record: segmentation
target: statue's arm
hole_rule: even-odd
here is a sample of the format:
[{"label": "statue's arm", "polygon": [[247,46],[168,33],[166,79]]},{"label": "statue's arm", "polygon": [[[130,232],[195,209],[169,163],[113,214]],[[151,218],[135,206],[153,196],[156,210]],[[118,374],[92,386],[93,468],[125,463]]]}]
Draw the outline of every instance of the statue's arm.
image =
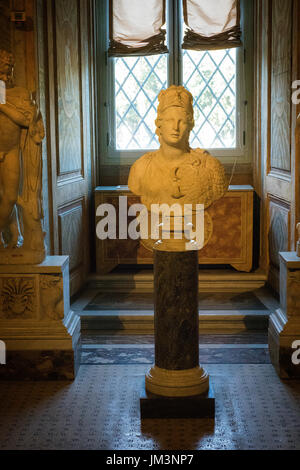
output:
[{"label": "statue's arm", "polygon": [[13,104],[8,101],[4,104],[0,104],[0,112],[4,114],[9,118],[16,124],[21,127],[28,128],[32,119],[34,112],[34,108],[28,94],[27,96],[22,97],[19,101],[17,105]]}]

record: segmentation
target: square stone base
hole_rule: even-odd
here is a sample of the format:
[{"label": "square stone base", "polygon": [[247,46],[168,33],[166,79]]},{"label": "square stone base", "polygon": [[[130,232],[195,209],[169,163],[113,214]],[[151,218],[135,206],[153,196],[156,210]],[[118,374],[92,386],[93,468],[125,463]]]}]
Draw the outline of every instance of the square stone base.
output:
[{"label": "square stone base", "polygon": [[[297,352],[292,346],[294,342],[300,340],[300,335],[299,322],[293,322],[293,318],[288,321],[281,309],[278,309],[275,313],[271,315],[269,323],[268,339],[270,358],[272,363],[281,379],[300,379],[300,364],[297,364],[293,358]],[[296,356],[300,357],[300,353]]]},{"label": "square stone base", "polygon": [[300,335],[300,257],[298,257],[296,252],[279,252],[280,264],[280,308],[270,315],[268,334],[269,349],[271,360],[280,378],[285,379],[300,379],[300,353],[299,349]]},{"label": "square stone base", "polygon": [[178,419],[215,418],[215,399],[212,385],[211,384],[209,390],[206,394],[187,397],[166,397],[155,395],[146,391],[144,383],[143,385],[140,397],[140,413],[141,419],[162,419],[173,418]]},{"label": "square stone base", "polygon": [[0,380],[24,381],[53,380],[74,380],[80,364],[79,344],[75,351],[71,350],[26,350],[8,351],[6,357],[6,364],[0,365]]},{"label": "square stone base", "polygon": [[67,256],[49,256],[40,265],[12,265],[0,266],[0,380],[73,380],[79,367],[80,361],[80,317],[70,309],[69,278],[69,260]]}]

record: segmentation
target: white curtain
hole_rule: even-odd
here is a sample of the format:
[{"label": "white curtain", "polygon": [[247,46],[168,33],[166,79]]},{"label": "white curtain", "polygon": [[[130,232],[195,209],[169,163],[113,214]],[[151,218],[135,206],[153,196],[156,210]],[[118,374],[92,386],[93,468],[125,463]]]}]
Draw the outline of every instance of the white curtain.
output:
[{"label": "white curtain", "polygon": [[148,0],[144,1],[138,0],[111,0],[110,5],[110,46],[109,53],[112,55],[124,54],[125,55],[136,52],[156,53],[163,52],[168,52],[165,43],[165,33],[162,29],[165,19],[165,0]]},{"label": "white curtain", "polygon": [[240,37],[241,33],[240,28],[240,9],[239,0],[183,0],[184,19],[187,27],[183,43],[183,48],[199,50],[205,49],[235,47],[241,44]]}]

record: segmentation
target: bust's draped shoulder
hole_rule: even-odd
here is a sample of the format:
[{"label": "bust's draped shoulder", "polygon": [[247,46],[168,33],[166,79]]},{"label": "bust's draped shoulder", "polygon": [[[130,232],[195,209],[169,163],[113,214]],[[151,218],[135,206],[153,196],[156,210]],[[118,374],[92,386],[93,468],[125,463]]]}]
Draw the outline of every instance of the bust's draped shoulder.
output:
[{"label": "bust's draped shoulder", "polygon": [[152,159],[155,152],[150,152],[145,154],[138,159],[131,167],[128,180],[128,186],[131,192],[139,196],[143,194],[143,190],[142,185],[143,178],[150,164]]},{"label": "bust's draped shoulder", "polygon": [[201,173],[206,175],[212,186],[213,190],[213,199],[216,200],[220,198],[224,195],[228,188],[228,182],[227,178],[225,174],[225,168],[219,161],[216,157],[213,156],[207,151],[199,148],[191,150],[192,159],[195,159],[194,165],[196,166],[198,164],[201,168]]},{"label": "bust's draped shoulder", "polygon": [[183,154],[181,161],[173,162],[164,162],[160,157],[159,151],[150,152],[142,156],[132,165],[129,176],[128,185],[131,192],[141,197],[142,201],[147,207],[154,203],[160,204],[166,203],[171,205],[176,202],[182,205],[187,204],[203,204],[206,209],[215,201],[221,198],[227,191],[228,184],[224,168],[220,162],[206,151],[201,149],[191,149],[184,156]]},{"label": "bust's draped shoulder", "polygon": [[176,172],[177,184],[179,187],[182,195],[181,203],[192,203],[203,204],[206,209],[215,201],[221,198],[226,192],[228,185],[224,168],[217,158],[214,157],[205,150],[197,148],[199,149],[191,149]]}]

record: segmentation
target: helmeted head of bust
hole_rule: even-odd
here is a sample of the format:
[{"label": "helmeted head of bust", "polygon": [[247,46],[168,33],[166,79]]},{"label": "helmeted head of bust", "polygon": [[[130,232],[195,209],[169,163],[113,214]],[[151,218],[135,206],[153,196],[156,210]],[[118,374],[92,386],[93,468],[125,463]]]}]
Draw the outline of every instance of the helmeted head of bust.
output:
[{"label": "helmeted head of bust", "polygon": [[[171,85],[168,89],[161,91],[158,97],[159,103],[157,113],[157,118],[155,122],[156,126],[156,134],[161,138],[169,135],[170,139],[169,143],[172,145],[171,141],[173,140],[176,146],[176,140],[181,138],[180,133],[181,131],[178,122],[184,122],[186,129],[182,129],[183,137],[187,141],[184,143],[188,144],[188,138],[190,132],[194,126],[193,101],[193,97],[189,91],[182,86]],[[162,129],[165,127],[165,123],[170,122],[172,117],[174,121],[172,125],[176,127],[176,129]]]},{"label": "helmeted head of bust", "polygon": [[14,64],[13,55],[5,50],[1,49],[0,50],[0,80],[4,81],[5,83],[10,84],[12,83],[13,76],[13,72]]}]

